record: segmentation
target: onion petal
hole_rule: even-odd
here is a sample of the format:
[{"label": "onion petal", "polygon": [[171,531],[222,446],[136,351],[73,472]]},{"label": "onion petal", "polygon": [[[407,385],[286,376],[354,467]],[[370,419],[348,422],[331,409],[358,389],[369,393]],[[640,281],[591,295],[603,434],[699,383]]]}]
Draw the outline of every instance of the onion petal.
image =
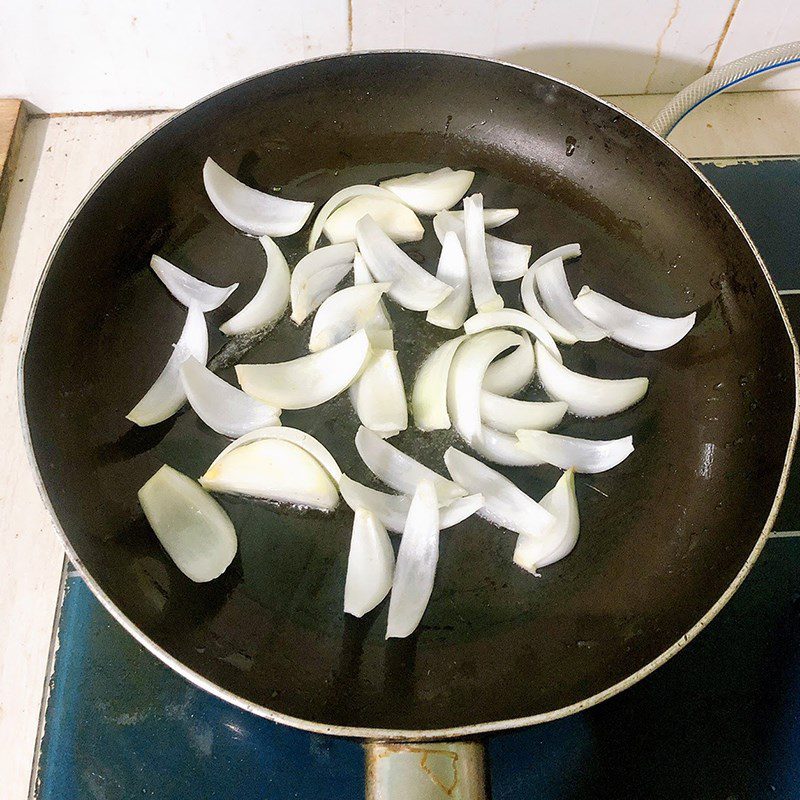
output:
[{"label": "onion petal", "polygon": [[395,562],[393,547],[385,527],[374,514],[363,508],[356,508],[352,530],[344,595],[344,612],[361,618],[382,602],[391,589]]},{"label": "onion petal", "polygon": [[408,410],[404,386],[395,350],[384,349],[374,352],[360,376],[350,387],[350,396],[352,404],[362,425],[386,438],[406,429],[408,425]]},{"label": "onion petal", "polygon": [[634,450],[631,436],[613,440],[590,440],[549,433],[543,431],[521,430],[517,432],[520,448],[546,463],[551,464],[565,470],[571,468],[580,473],[596,473],[603,472],[616,466],[627,458]]},{"label": "onion petal", "polygon": [[375,197],[361,195],[349,200],[332,213],[324,225],[324,234],[332,244],[356,240],[356,224],[364,215],[370,215],[391,240],[399,244],[420,241],[424,234],[424,229],[413,210],[395,198]]},{"label": "onion petal", "polygon": [[356,285],[339,290],[323,301],[316,314],[310,331],[309,350],[315,352],[325,349],[342,341],[356,331],[365,327],[372,318],[383,293],[388,289],[389,284],[371,284]]},{"label": "onion petal", "polygon": [[[493,229],[501,226],[512,220],[518,216],[519,212],[519,208],[506,208],[502,209],[484,209],[484,225],[485,229]],[[463,222],[464,218],[464,210],[452,210],[447,213],[452,214],[457,219]]]},{"label": "onion petal", "polygon": [[426,319],[429,323],[446,329],[457,330],[462,326],[467,317],[470,301],[470,282],[467,261],[456,234],[451,231],[446,234],[438,264],[436,278],[453,287],[452,293],[436,306],[428,311]]},{"label": "onion petal", "polygon": [[483,217],[483,198],[480,193],[464,199],[465,252],[468,265],[470,284],[474,304],[478,313],[496,311],[503,308],[504,303],[502,297],[496,292],[489,267],[487,255]]},{"label": "onion petal", "polygon": [[171,294],[178,302],[187,307],[192,300],[196,301],[201,311],[206,312],[216,309],[226,301],[239,285],[235,283],[227,287],[218,287],[204,282],[187,273],[160,256],[152,255],[150,263],[151,268]]},{"label": "onion petal", "polygon": [[520,310],[504,308],[498,311],[473,315],[464,323],[464,329],[467,334],[472,334],[496,328],[518,328],[526,331],[542,342],[551,354],[561,362],[561,356],[557,346],[549,332],[534,318]]},{"label": "onion petal", "polygon": [[553,318],[542,308],[536,293],[536,286],[535,269],[531,266],[523,277],[520,286],[520,291],[522,303],[526,312],[540,323],[552,336],[558,342],[569,345],[575,344],[578,340],[574,335]]},{"label": "onion petal", "polygon": [[220,576],[232,562],[237,550],[237,536],[232,522],[220,504],[190,478],[165,464],[140,488],[138,497],[145,515],[161,544],[180,571],[194,582],[207,582]]},{"label": "onion petal", "polygon": [[568,407],[566,402],[538,402],[514,399],[489,392],[484,389],[481,393],[480,401],[481,417],[484,423],[494,429],[507,433],[514,433],[520,429],[533,429],[548,430],[558,425],[562,420]]},{"label": "onion petal", "polygon": [[523,342],[507,355],[497,359],[489,365],[484,376],[483,389],[496,395],[511,396],[520,391],[532,381],[535,374],[535,362],[534,349],[527,331],[522,331],[521,335]]},{"label": "onion petal", "polygon": [[401,177],[381,181],[379,186],[392,192],[417,213],[428,215],[433,215],[440,211],[451,208],[460,200],[469,189],[474,179],[475,173],[467,170],[456,170],[446,167],[429,173],[417,173]]},{"label": "onion petal", "polygon": [[530,269],[534,271],[540,266],[559,257],[564,261],[573,259],[581,256],[581,247],[579,243],[569,243],[557,247],[547,252],[538,258],[530,265]]},{"label": "onion petal", "polygon": [[390,598],[386,638],[403,638],[411,634],[419,625],[432,593],[439,553],[439,510],[435,488],[429,480],[423,480],[417,486],[410,507],[399,548]]},{"label": "onion petal", "polygon": [[412,408],[415,424],[418,429],[424,431],[448,429],[452,426],[447,406],[447,387],[451,363],[459,346],[468,337],[460,336],[443,343],[425,359],[415,379],[412,395]]},{"label": "onion petal", "polygon": [[545,462],[531,453],[524,450],[519,444],[518,438],[484,425],[481,430],[480,434],[471,445],[478,454],[492,462],[507,466],[538,466]]},{"label": "onion petal", "polygon": [[208,157],[203,168],[203,177],[205,188],[209,198],[216,209],[231,225],[248,234],[259,237],[266,235],[278,237],[291,235],[299,231],[307,221],[314,207],[312,202],[295,201],[273,196],[247,186],[239,181],[224,170]]},{"label": "onion petal", "polygon": [[[391,330],[392,326],[391,321],[382,298],[372,317],[364,327],[368,330]],[[374,282],[372,277],[361,254],[356,252],[353,264],[353,275],[354,285],[360,285],[369,284]]]},{"label": "onion petal", "polygon": [[351,269],[356,250],[355,245],[351,242],[323,247],[310,253],[302,258],[295,267],[291,275],[290,294],[292,309],[291,319],[299,325],[334,291],[335,287]]}]

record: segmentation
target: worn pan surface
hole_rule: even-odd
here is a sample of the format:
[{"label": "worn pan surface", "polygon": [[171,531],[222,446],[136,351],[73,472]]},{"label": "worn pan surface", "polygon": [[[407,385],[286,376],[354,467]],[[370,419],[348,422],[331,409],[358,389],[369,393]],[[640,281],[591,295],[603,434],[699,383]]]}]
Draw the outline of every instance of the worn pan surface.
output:
[{"label": "worn pan surface", "polygon": [[[360,735],[433,736],[485,730],[551,718],[593,703],[645,675],[695,634],[738,585],[758,552],[776,508],[795,431],[794,348],[779,301],[746,234],[716,193],[681,156],[618,110],[567,85],[530,71],[469,57],[405,52],[337,57],[291,66],[239,83],[180,114],[128,153],[86,199],[53,253],[32,317],[23,365],[24,405],[35,463],[71,556],[110,611],[156,654],[196,683],[253,711],[304,727]],[[697,309],[699,324],[681,344],[663,353],[638,353],[607,343],[574,346],[564,353],[567,365],[602,377],[648,375],[652,388],[642,405],[606,421],[569,421],[563,431],[602,439],[633,433],[636,452],[612,473],[578,479],[583,535],[573,555],[534,578],[511,565],[514,538],[475,518],[443,534],[437,586],[420,632],[409,640],[384,642],[386,606],[361,621],[342,616],[342,599],[351,517],[345,506],[330,517],[302,515],[238,499],[220,498],[239,531],[240,551],[228,574],[209,585],[193,585],[174,568],[144,521],[135,496],[140,485],[164,462],[197,477],[226,443],[187,411],[154,428],[136,429],[123,418],[163,366],[185,316],[147,267],[155,251],[212,283],[243,283],[223,308],[209,315],[212,354],[224,343],[216,327],[250,298],[266,266],[259,243],[232,230],[213,209],[202,190],[201,167],[208,154],[248,184],[316,202],[349,184],[445,165],[474,168],[488,206],[518,206],[521,214],[501,234],[533,245],[536,255],[562,242],[581,241],[585,255],[568,270],[575,291],[585,283],[650,312],[673,316]],[[356,423],[346,395],[317,409],[284,414],[284,423],[310,431],[331,449],[347,473],[368,479],[352,445]],[[415,315],[392,308],[407,386],[421,358],[446,336]],[[285,321],[244,360],[282,360],[305,353],[308,331]],[[394,441],[436,469],[454,436],[407,431]],[[557,470],[508,470],[518,484],[538,497],[556,478]],[[303,251],[306,232],[279,242],[293,264]],[[437,250],[431,237],[409,249],[432,268]],[[506,286],[506,300],[518,306],[517,282]]]}]

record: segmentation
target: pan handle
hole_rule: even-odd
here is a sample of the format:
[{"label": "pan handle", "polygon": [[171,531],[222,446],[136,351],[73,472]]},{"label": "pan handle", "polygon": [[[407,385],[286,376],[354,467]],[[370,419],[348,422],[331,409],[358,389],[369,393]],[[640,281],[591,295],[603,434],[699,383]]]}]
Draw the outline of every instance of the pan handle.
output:
[{"label": "pan handle", "polygon": [[372,742],[365,743],[366,774],[366,800],[487,800],[484,746],[478,741],[455,741],[451,742],[424,742],[420,743]]}]

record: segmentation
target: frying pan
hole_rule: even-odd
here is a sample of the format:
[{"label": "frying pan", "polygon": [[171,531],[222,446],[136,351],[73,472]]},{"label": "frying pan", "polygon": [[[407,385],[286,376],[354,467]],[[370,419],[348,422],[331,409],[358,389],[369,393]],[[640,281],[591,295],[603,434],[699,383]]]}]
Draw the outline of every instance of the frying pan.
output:
[{"label": "frying pan", "polygon": [[[171,119],[128,152],[91,191],[63,232],[46,267],[30,319],[21,365],[22,403],[34,465],[70,557],[110,613],[156,655],[194,683],[250,711],[309,730],[399,742],[446,739],[550,720],[590,706],[639,680],[679,650],[716,614],[744,578],[764,544],[783,491],[797,427],[795,346],[782,306],[755,248],[730,208],[683,156],[620,110],[572,86],[535,72],[474,57],[425,52],[373,52],[299,63],[251,78],[211,96]],[[652,387],[644,403],[604,421],[568,420],[564,433],[601,439],[633,434],[636,450],[619,468],[578,480],[582,535],[575,552],[535,578],[511,565],[514,538],[474,517],[443,534],[436,586],[420,630],[407,640],[384,641],[386,605],[361,620],[343,616],[342,599],[352,515],[344,506],[329,517],[291,512],[231,497],[220,498],[238,530],[239,554],[224,576],[209,584],[193,584],[175,568],[144,521],[135,492],[164,462],[197,477],[226,443],[187,410],[153,428],[133,428],[124,416],[162,369],[186,314],[147,267],[156,252],[207,281],[243,285],[210,319],[212,366],[233,381],[232,363],[286,360],[306,353],[308,332],[284,320],[266,337],[226,343],[216,327],[252,296],[266,267],[259,244],[231,228],[213,209],[203,190],[201,168],[209,155],[245,183],[292,198],[321,201],[346,185],[447,165],[474,169],[487,206],[520,208],[501,235],[533,245],[534,255],[566,242],[580,241],[585,255],[568,268],[573,290],[585,284],[643,310],[672,317],[697,310],[698,324],[685,340],[665,352],[641,353],[606,342],[567,348],[564,361],[573,369],[605,377],[647,375]],[[354,479],[370,480],[352,445],[357,423],[346,395],[317,408],[284,414],[283,421],[319,437]],[[407,389],[420,360],[448,335],[424,323],[424,316],[391,308]],[[393,441],[439,471],[453,433],[420,434],[412,428]],[[506,469],[521,488],[538,497],[555,481],[557,469]],[[408,251],[432,269],[438,248],[431,234]],[[305,252],[306,231],[279,241],[291,265]],[[507,304],[519,307],[518,282],[502,285]],[[447,757],[467,775],[470,748]],[[384,746],[383,757],[404,748]]]}]

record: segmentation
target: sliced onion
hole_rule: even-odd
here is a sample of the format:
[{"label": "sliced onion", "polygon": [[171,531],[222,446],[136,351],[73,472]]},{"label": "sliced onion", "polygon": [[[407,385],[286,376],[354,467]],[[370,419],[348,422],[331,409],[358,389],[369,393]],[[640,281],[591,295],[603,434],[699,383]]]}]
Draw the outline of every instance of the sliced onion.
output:
[{"label": "sliced onion", "polygon": [[451,447],[445,452],[444,459],[450,475],[461,485],[473,492],[482,494],[484,498],[484,506],[476,513],[489,521],[516,533],[543,537],[555,524],[555,517],[503,475],[475,458]]},{"label": "sliced onion", "polygon": [[419,625],[432,593],[439,553],[439,513],[436,491],[431,481],[423,480],[417,486],[410,507],[399,548],[390,598],[386,638],[403,638],[411,634]]},{"label": "sliced onion", "polygon": [[631,435],[615,440],[590,440],[531,430],[521,430],[517,432],[520,448],[542,462],[551,464],[565,470],[571,468],[580,473],[596,473],[603,472],[616,466],[627,458],[634,450]]},{"label": "sliced onion", "polygon": [[645,395],[648,389],[649,381],[645,376],[627,379],[601,379],[574,372],[555,360],[546,349],[537,341],[536,350],[539,377],[543,387],[550,397],[567,403],[572,414],[582,417],[600,417],[620,412],[639,402]]},{"label": "sliced onion", "polygon": [[546,462],[521,448],[517,437],[483,425],[480,435],[472,444],[473,449],[484,458],[495,463],[507,466],[537,466]]},{"label": "sliced onion", "polygon": [[404,386],[395,350],[385,349],[374,352],[362,373],[350,388],[351,401],[362,425],[386,438],[408,428],[408,411]]},{"label": "sliced onion", "polygon": [[412,495],[421,481],[431,481],[436,489],[440,504],[446,504],[467,494],[464,489],[425,466],[382,439],[378,435],[362,426],[358,431],[355,438],[357,451],[365,464],[377,478],[394,490]]},{"label": "sliced onion", "polygon": [[395,198],[362,196],[347,201],[331,214],[324,226],[324,234],[331,243],[356,241],[356,223],[365,215],[371,216],[388,237],[398,244],[419,241],[423,238],[424,229],[413,210]]},{"label": "sliced onion", "polygon": [[229,449],[218,457],[200,479],[201,485],[209,491],[233,494],[328,511],[334,509],[338,503],[338,491],[328,472],[306,450],[291,442],[275,438],[263,438]]},{"label": "sliced onion", "polygon": [[554,516],[555,524],[546,537],[539,537],[521,534],[518,538],[513,557],[514,563],[535,574],[538,568],[548,566],[567,556],[575,547],[579,534],[580,524],[579,513],[574,483],[574,470],[566,470],[553,489],[542,498],[539,504]]},{"label": "sliced onion", "polygon": [[362,328],[371,320],[383,294],[389,287],[388,283],[379,284],[371,283],[344,288],[336,292],[322,302],[315,316],[310,333],[309,350],[315,352],[325,349],[338,343]]},{"label": "sliced onion", "polygon": [[196,301],[201,311],[206,312],[216,309],[238,288],[239,284],[235,283],[227,287],[218,287],[204,282],[185,272],[158,255],[152,255],[150,263],[151,268],[175,299],[183,305],[187,307],[192,300]]},{"label": "sliced onion", "polygon": [[429,173],[417,173],[380,182],[380,187],[390,190],[417,213],[428,215],[433,215],[440,211],[451,208],[460,200],[469,189],[474,179],[474,172],[466,170],[452,170],[449,166]]},{"label": "sliced onion", "polygon": [[504,309],[498,311],[486,313],[479,313],[469,318],[464,325],[464,329],[467,334],[472,334],[496,328],[517,328],[526,331],[542,342],[555,358],[561,361],[561,355],[551,335],[540,323],[524,312],[514,309]]},{"label": "sliced onion", "polygon": [[308,254],[299,261],[292,272],[290,286],[290,294],[292,309],[291,319],[299,325],[334,291],[335,287],[351,269],[356,250],[355,244],[351,242],[323,247]]},{"label": "sliced onion", "polygon": [[462,326],[467,316],[470,302],[470,282],[467,261],[456,234],[451,231],[446,234],[438,264],[436,278],[454,288],[452,293],[436,306],[429,311],[426,318],[429,323],[447,329],[456,330]]},{"label": "sliced onion", "polygon": [[451,363],[458,347],[468,337],[459,336],[442,344],[425,359],[416,377],[412,394],[412,408],[415,424],[418,429],[424,431],[448,429],[452,426],[447,406],[447,387]]},{"label": "sliced onion", "polygon": [[225,335],[236,335],[269,327],[282,317],[288,307],[290,296],[290,274],[286,260],[276,243],[268,235],[259,238],[267,257],[267,268],[259,289],[245,307],[219,328]]},{"label": "sliced onion", "polygon": [[[371,320],[364,326],[368,330],[391,330],[392,324],[384,303],[381,298]],[[356,252],[353,264],[353,275],[354,285],[360,285],[369,284],[374,282],[372,277],[361,254]]]},{"label": "sliced onion", "polygon": [[181,365],[180,374],[183,387],[190,404],[202,421],[215,431],[225,436],[236,438],[260,427],[280,425],[279,419],[280,409],[262,402],[251,397],[213,373],[191,356]]},{"label": "sliced onion", "polygon": [[480,401],[481,417],[485,424],[499,431],[513,433],[522,428],[531,429],[550,430],[560,423],[567,410],[567,402],[537,402],[514,399],[489,392],[484,389],[481,393]]},{"label": "sliced onion", "polygon": [[164,368],[145,395],[127,415],[127,419],[142,427],[156,424],[165,420],[177,412],[186,401],[186,396],[181,382],[180,368],[186,359],[192,356],[202,364],[206,363],[208,352],[208,334],[204,314],[193,300],[189,306],[183,330]]},{"label": "sliced onion", "polygon": [[343,188],[330,197],[328,201],[322,206],[312,226],[308,247],[309,252],[313,251],[319,239],[323,232],[324,226],[329,216],[341,205],[353,198],[363,196],[396,200],[396,196],[387,190],[371,184],[359,184]]},{"label": "sliced onion", "polygon": [[216,209],[231,225],[246,233],[256,236],[267,235],[277,237],[291,235],[300,230],[309,218],[314,206],[312,202],[295,201],[273,196],[259,191],[243,184],[220,167],[209,157],[204,164],[203,177],[205,188],[209,198]]},{"label": "sliced onion", "polygon": [[423,268],[415,262],[388,237],[371,217],[365,216],[356,225],[359,250],[364,258],[370,272],[376,280],[393,284],[387,293],[400,305],[412,310],[427,311],[440,303],[453,291],[451,287],[435,278]]},{"label": "sliced onion", "polygon": [[496,311],[503,308],[504,303],[502,297],[496,292],[490,271],[486,249],[485,232],[483,220],[483,198],[480,193],[464,199],[465,252],[468,264],[470,284],[474,304],[478,313]]},{"label": "sliced onion", "polygon": [[382,602],[391,589],[395,562],[394,552],[386,529],[374,514],[363,508],[356,508],[355,512],[349,553],[344,595],[344,612],[361,618]]},{"label": "sliced onion", "polygon": [[540,323],[552,336],[558,342],[569,345],[573,344],[578,341],[576,337],[548,314],[540,304],[536,292],[535,269],[530,267],[523,277],[520,286],[521,301],[526,312]]},{"label": "sliced onion", "polygon": [[[493,229],[501,226],[512,220],[518,216],[519,212],[519,208],[507,208],[503,209],[484,209],[484,225],[485,229]],[[453,210],[448,212],[463,223],[464,218],[464,210]]]},{"label": "sliced onion", "polygon": [[533,272],[540,266],[547,263],[553,259],[560,258],[564,261],[570,260],[581,256],[581,247],[579,243],[569,243],[555,248],[547,252],[532,263],[530,268]]},{"label": "sliced onion", "polygon": [[523,331],[521,335],[523,342],[507,355],[499,358],[489,365],[484,376],[483,389],[488,392],[505,396],[510,396],[520,391],[532,381],[535,374],[535,359],[533,346],[527,332]]},{"label": "sliced onion", "polygon": [[388,350],[394,350],[394,336],[392,330],[384,328],[375,328],[365,324],[364,329],[368,336],[373,351]]},{"label": "sliced onion", "polygon": [[237,538],[233,524],[223,508],[194,481],[165,464],[140,488],[138,497],[145,515],[161,544],[180,571],[194,582],[207,582],[220,576],[232,562],[237,550]]},{"label": "sliced onion", "polygon": [[237,376],[243,390],[252,396],[283,409],[310,408],[326,402],[346,389],[361,372],[371,352],[368,334],[362,330],[345,340],[325,350],[289,361],[267,364],[240,364],[235,367]]},{"label": "sliced onion", "polygon": [[539,291],[546,311],[551,316],[577,339],[583,341],[598,341],[606,337],[607,333],[589,320],[575,307],[571,290],[567,281],[562,258],[555,258],[535,268],[534,273]]},{"label": "sliced onion", "polygon": [[491,330],[469,338],[457,349],[450,368],[447,397],[448,401],[448,409],[453,425],[464,440],[471,444],[480,437],[482,427],[480,407],[481,388],[487,367],[497,355],[510,347],[516,346],[522,339],[516,334],[505,330]]},{"label": "sliced onion", "polygon": [[675,318],[655,316],[629,308],[585,286],[579,294],[574,303],[580,312],[593,322],[607,331],[611,339],[640,350],[651,351],[663,350],[672,346],[686,336],[695,324],[696,316],[695,312],[683,317]]}]

